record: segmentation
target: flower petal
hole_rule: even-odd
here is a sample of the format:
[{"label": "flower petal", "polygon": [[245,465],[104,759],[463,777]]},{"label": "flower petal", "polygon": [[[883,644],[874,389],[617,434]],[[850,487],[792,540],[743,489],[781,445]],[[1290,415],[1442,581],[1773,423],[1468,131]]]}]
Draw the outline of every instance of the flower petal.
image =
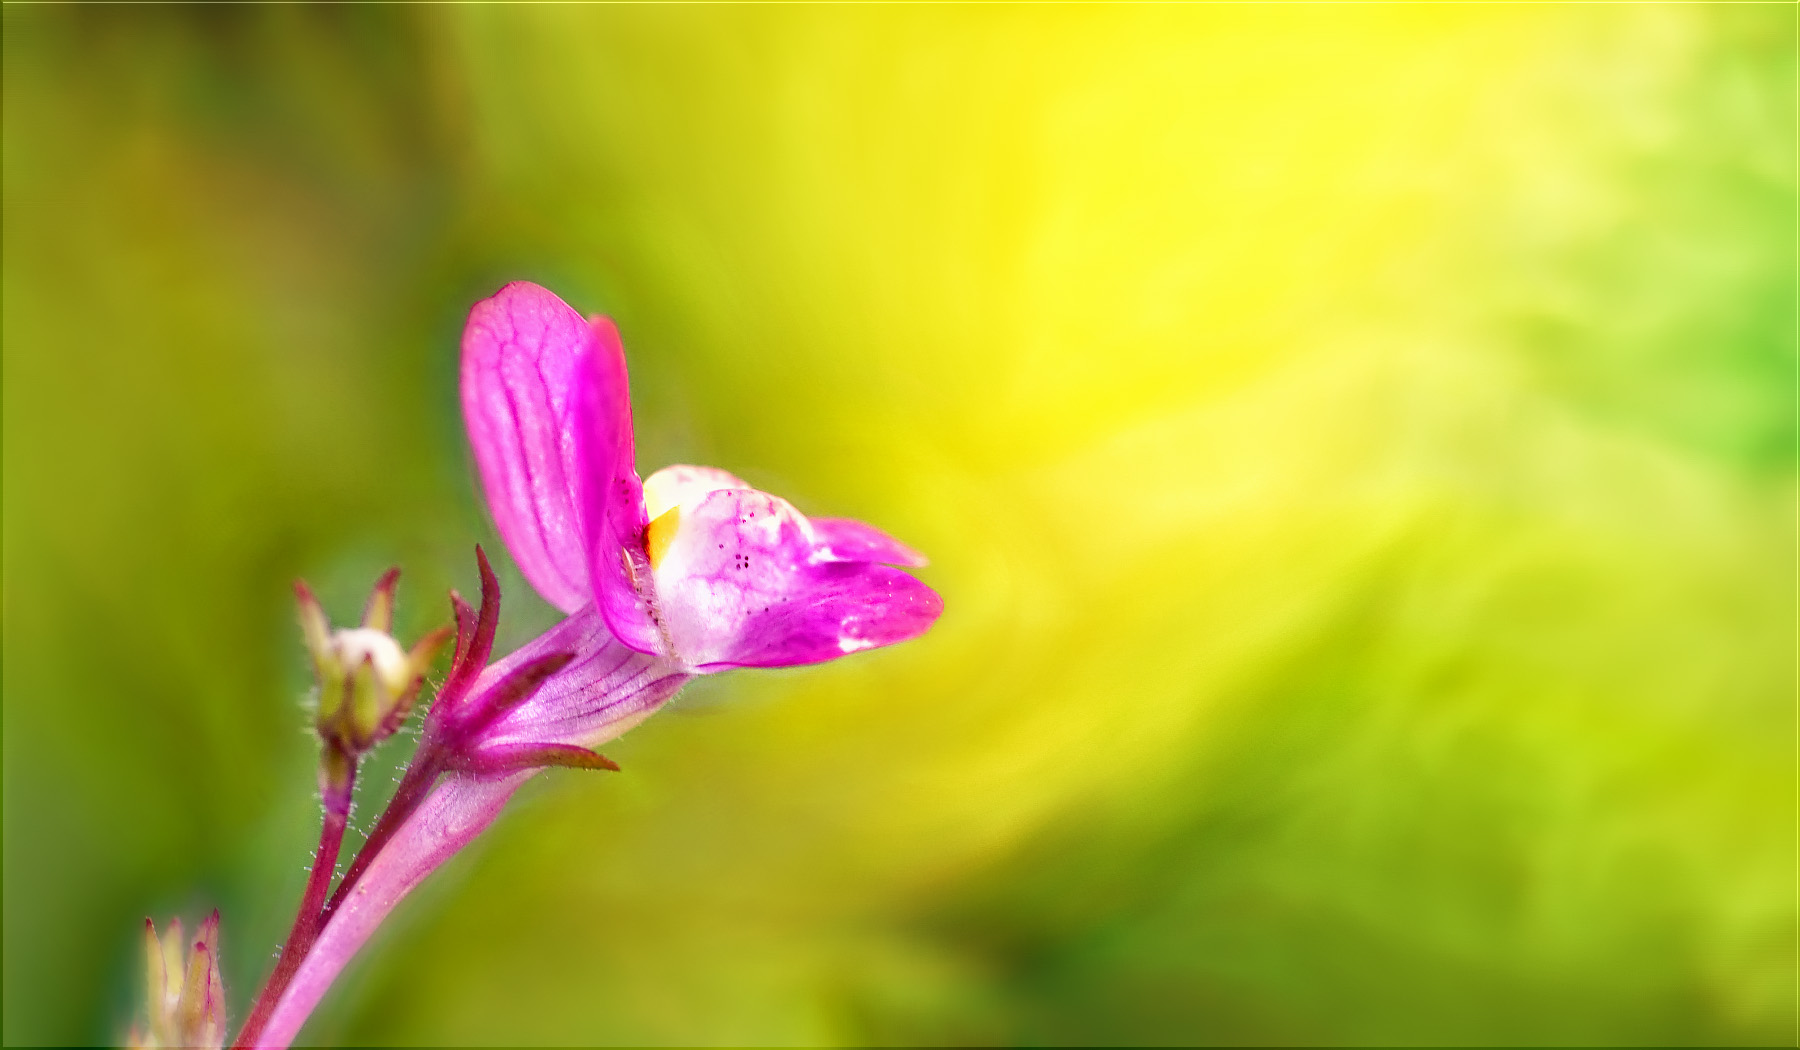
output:
[{"label": "flower petal", "polygon": [[783,500],[752,489],[719,490],[683,508],[679,532],[654,572],[657,600],[676,655],[697,672],[736,666],[780,666],[818,662],[911,638],[925,631],[942,611],[941,599],[928,587],[902,571],[867,562],[814,557],[818,547],[812,524]]},{"label": "flower petal", "polygon": [[514,282],[472,308],[463,336],[461,390],[465,420],[490,509],[501,536],[526,579],[549,603],[570,614],[591,601],[581,493],[587,472],[580,443],[575,440],[575,394],[581,363],[594,357],[595,331],[572,309],[545,288],[526,282]]},{"label": "flower petal", "polygon": [[597,316],[591,320],[595,351],[577,388],[577,432],[584,462],[588,464],[588,482],[583,491],[584,519],[592,525],[586,540],[592,584],[591,598],[614,635],[631,648],[643,653],[659,653],[664,641],[646,586],[650,568],[644,549],[645,518],[642,485],[634,468],[635,454],[626,366],[619,335],[610,320]]},{"label": "flower petal", "polygon": [[854,519],[832,518],[810,518],[817,544],[812,555],[814,561],[865,561],[922,568],[929,563],[923,555],[872,526]]},{"label": "flower petal", "polygon": [[929,587],[902,570],[871,563],[826,563],[795,579],[784,603],[750,616],[739,631],[733,650],[696,668],[705,673],[737,666],[786,666],[827,661],[858,651],[889,645],[915,637],[927,630],[942,612],[942,599]]}]

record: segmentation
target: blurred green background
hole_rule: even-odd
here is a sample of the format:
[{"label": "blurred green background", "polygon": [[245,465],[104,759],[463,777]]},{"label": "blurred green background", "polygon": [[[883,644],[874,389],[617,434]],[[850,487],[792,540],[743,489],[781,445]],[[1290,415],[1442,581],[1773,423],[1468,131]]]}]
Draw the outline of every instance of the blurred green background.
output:
[{"label": "blurred green background", "polygon": [[[347,619],[382,568],[402,565],[402,637],[447,620],[446,587],[474,590],[473,543],[499,547],[475,487],[456,402],[457,337],[469,304],[520,277],[619,320],[633,372],[641,464],[715,463],[816,513],[861,516],[928,552],[948,612],[924,640],[822,667],[710,678],[612,748],[623,775],[546,774],[481,842],[417,894],[351,970],[307,1030],[313,1041],[462,1043],[1791,1042],[1796,1035],[1796,10],[1792,7],[1249,8],[70,8],[4,7],[4,1036],[8,1043],[113,1039],[134,1010],[140,921],[221,906],[233,1019],[240,1017],[290,919],[315,831],[304,663],[287,587],[302,575]],[[556,618],[507,567],[504,641],[517,645]]]}]

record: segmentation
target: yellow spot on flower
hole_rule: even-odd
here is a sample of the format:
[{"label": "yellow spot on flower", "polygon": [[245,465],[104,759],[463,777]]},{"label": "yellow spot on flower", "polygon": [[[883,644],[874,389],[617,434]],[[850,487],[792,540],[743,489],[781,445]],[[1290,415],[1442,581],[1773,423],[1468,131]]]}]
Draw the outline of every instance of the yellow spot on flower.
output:
[{"label": "yellow spot on flower", "polygon": [[658,567],[662,558],[673,541],[679,527],[680,515],[679,507],[672,507],[649,523],[646,534],[646,543],[647,553],[653,570]]}]

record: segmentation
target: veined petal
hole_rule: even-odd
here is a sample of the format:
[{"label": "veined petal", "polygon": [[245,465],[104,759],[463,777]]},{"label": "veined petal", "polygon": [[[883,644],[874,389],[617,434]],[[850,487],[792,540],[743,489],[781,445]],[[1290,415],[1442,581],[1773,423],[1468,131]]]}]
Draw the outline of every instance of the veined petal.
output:
[{"label": "veined petal", "polygon": [[[911,638],[925,631],[941,612],[942,600],[928,587],[902,571],[870,562],[817,557],[819,538],[812,524],[782,499],[755,490],[727,488],[683,506],[679,532],[664,552],[654,575],[658,605],[677,657],[698,672],[737,666],[779,666],[817,662]],[[852,535],[866,546],[893,553],[897,543],[874,544],[869,537],[888,538],[865,526]]]},{"label": "veined petal", "polygon": [[647,581],[650,568],[644,545],[646,520],[642,485],[635,470],[635,454],[626,366],[618,333],[608,318],[595,317],[590,322],[595,350],[578,387],[576,430],[590,474],[583,492],[583,513],[590,526],[586,539],[592,600],[612,633],[627,646],[642,653],[660,653],[665,646]]},{"label": "veined petal", "polygon": [[[583,491],[592,469],[576,436],[577,391],[586,378],[582,365],[597,356],[595,330],[552,292],[528,282],[513,282],[472,309],[463,335],[461,389],[465,420],[489,506],[499,532],[525,577],[550,604],[571,613],[590,602]],[[622,426],[629,434],[629,417]]]}]

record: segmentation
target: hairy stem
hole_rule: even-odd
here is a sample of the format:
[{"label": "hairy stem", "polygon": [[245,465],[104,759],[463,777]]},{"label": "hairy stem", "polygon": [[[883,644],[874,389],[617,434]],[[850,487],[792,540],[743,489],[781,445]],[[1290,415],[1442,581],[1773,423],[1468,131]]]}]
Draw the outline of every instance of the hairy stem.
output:
[{"label": "hairy stem", "polygon": [[332,982],[403,897],[493,822],[510,796],[535,770],[477,778],[455,773],[436,785],[406,819],[398,821],[393,840],[371,860],[364,873],[341,899],[330,923],[276,1004],[258,1041],[263,1047],[280,1048],[289,1046]]},{"label": "hairy stem", "polygon": [[408,768],[388,805],[379,818],[330,899],[324,903],[320,919],[322,925],[339,906],[343,898],[397,830],[421,803],[438,777],[442,766],[433,758],[420,753]]},{"label": "hairy stem", "polygon": [[352,761],[346,772],[340,769],[333,783],[328,784],[319,845],[295,920],[276,966],[258,996],[238,1036],[236,1047],[253,1047],[280,997],[317,939],[324,924],[324,908],[348,822],[349,801],[354,784],[355,768]]}]

